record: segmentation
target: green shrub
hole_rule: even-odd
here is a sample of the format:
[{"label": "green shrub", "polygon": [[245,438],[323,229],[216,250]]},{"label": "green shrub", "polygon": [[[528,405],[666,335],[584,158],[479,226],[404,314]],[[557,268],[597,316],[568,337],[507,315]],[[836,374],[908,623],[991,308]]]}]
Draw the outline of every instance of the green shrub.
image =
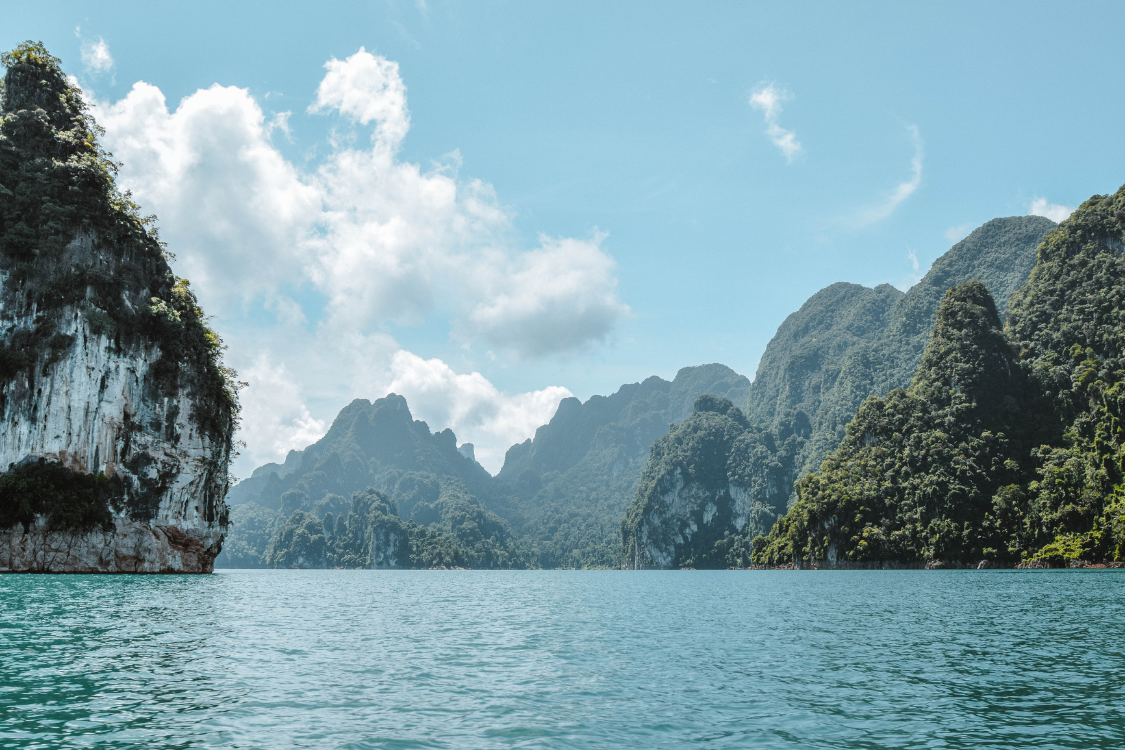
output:
[{"label": "green shrub", "polygon": [[110,506],[121,501],[125,495],[122,481],[118,478],[108,479],[105,474],[92,475],[73,471],[56,462],[38,459],[23,464],[0,476],[0,528],[7,529],[21,523],[26,530],[38,516],[45,516],[50,530],[88,530],[96,527],[111,528],[113,523]]}]

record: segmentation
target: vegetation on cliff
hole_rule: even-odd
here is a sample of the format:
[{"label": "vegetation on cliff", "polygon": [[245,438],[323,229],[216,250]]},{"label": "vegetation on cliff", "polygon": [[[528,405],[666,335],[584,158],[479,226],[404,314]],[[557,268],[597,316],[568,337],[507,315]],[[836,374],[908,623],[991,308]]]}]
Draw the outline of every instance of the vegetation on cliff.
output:
[{"label": "vegetation on cliff", "polygon": [[222,361],[223,343],[207,323],[187,282],[172,275],[152,216],[143,217],[127,193],[122,195],[115,186],[116,165],[97,141],[101,131],[89,113],[81,91],[68,81],[58,61],[41,44],[28,42],[1,57],[6,70],[0,107],[0,268],[6,275],[2,291],[7,315],[26,311],[29,317],[0,333],[0,376],[7,382],[21,373],[33,378],[37,367],[53,363],[71,346],[70,336],[59,331],[63,316],[74,310],[82,312],[94,333],[106,335],[118,350],[154,344],[160,347],[158,381],[167,393],[189,385],[197,397],[193,417],[216,442],[229,442],[238,409],[235,375]]},{"label": "vegetation on cliff", "polygon": [[[81,91],[68,80],[58,61],[39,43],[26,42],[0,58],[6,70],[0,94],[0,286],[0,410],[11,416],[35,399],[36,382],[85,342],[86,333],[105,338],[112,354],[124,356],[156,347],[160,357],[150,371],[154,399],[190,392],[191,419],[210,440],[215,458],[214,474],[225,478],[238,416],[237,383],[222,359],[224,344],[208,325],[186,280],[175,278],[155,228],[155,217],[143,217],[127,193],[122,195],[115,185],[116,165],[97,141],[101,131],[89,113]],[[107,519],[111,507],[139,518],[153,517],[152,488],[163,486],[159,477],[146,484],[147,467],[137,466],[139,481],[109,489],[56,463],[51,469],[17,470],[3,480],[12,486],[19,484],[49,517],[52,527],[79,528]],[[35,503],[12,506],[0,499],[0,516],[24,518]],[[207,512],[212,521],[223,515],[221,493],[208,491]],[[127,430],[148,430],[148,425],[126,424]]]},{"label": "vegetation on cliff", "polygon": [[804,563],[861,564],[943,562],[969,565],[983,559],[1000,562],[1122,559],[1125,555],[1125,448],[1121,425],[1125,374],[1125,323],[1121,313],[1125,287],[1125,187],[1113,196],[1095,196],[1043,240],[1029,281],[1013,296],[1004,330],[989,296],[980,283],[963,284],[948,291],[911,387],[866,402],[848,426],[844,442],[815,473],[798,482],[796,503],[765,537],[754,540],[753,561],[763,564]]},{"label": "vegetation on cliff", "polygon": [[261,524],[262,513],[272,513],[252,502],[238,507],[237,512],[253,514],[243,523],[272,529],[264,555],[255,559],[242,549],[243,540],[237,540],[229,559],[243,567],[372,568],[426,568],[449,567],[484,569],[527,568],[527,563],[514,547],[510,528],[503,520],[480,505],[457,479],[448,479],[442,485],[440,494],[434,502],[415,506],[414,520],[404,521],[395,502],[385,494],[371,487],[353,493],[350,505],[340,513],[294,510],[283,523],[275,510],[272,524]]},{"label": "vegetation on cliff", "polygon": [[[792,477],[793,454],[807,433],[807,426],[787,424],[775,432],[753,425],[729,399],[707,395],[697,398],[692,415],[654,443],[634,501],[620,526],[626,566],[663,565],[702,568],[740,567],[747,564],[750,551],[748,540],[768,529],[785,508]],[[662,559],[651,559],[654,553]]]},{"label": "vegetation on cliff", "polygon": [[74,472],[57,463],[39,459],[27,462],[0,476],[0,529],[8,529],[19,523],[26,529],[39,518],[45,518],[48,530],[112,528],[111,506],[120,505],[126,496],[120,479]]}]

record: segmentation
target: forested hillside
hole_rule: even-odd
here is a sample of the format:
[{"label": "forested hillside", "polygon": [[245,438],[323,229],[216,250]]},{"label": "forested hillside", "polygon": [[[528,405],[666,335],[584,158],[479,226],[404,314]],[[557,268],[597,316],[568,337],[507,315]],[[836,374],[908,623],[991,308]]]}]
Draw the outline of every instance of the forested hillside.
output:
[{"label": "forested hillside", "polygon": [[794,411],[807,415],[812,436],[797,454],[797,475],[813,471],[844,436],[844,427],[865,398],[907,386],[919,362],[945,290],[974,278],[985,284],[1003,316],[1012,293],[1026,281],[1035,261],[1037,246],[1055,223],[1038,215],[995,219],[981,226],[939,258],[923,278],[903,295],[885,284],[873,290],[838,283],[819,292],[782,324],[763,356],[746,403],[746,416],[769,427],[794,418]]},{"label": "forested hillside", "polygon": [[[395,517],[408,522],[418,510],[421,514],[420,527],[445,532],[446,538],[430,539],[413,532],[414,557],[375,559],[371,564],[393,563],[399,566],[422,566],[425,559],[436,565],[503,567],[527,565],[514,551],[510,527],[488,508],[508,506],[501,486],[481,465],[458,450],[456,437],[449,429],[433,434],[425,422],[414,420],[404,397],[393,394],[373,402],[357,399],[342,410],[324,438],[301,452],[291,452],[284,465],[271,464],[260,468],[232,494],[231,528],[217,566],[246,567],[362,565],[356,539],[372,540],[366,534],[372,528],[371,508],[393,507]],[[358,493],[367,498],[373,490],[381,497],[379,503],[365,502],[358,513],[352,509]],[[336,548],[353,550],[333,555]]]},{"label": "forested hillside", "polygon": [[627,567],[694,567],[711,568],[742,567],[749,563],[750,539],[768,530],[784,511],[793,480],[794,453],[804,440],[789,424],[771,431],[751,423],[729,399],[705,395],[696,400],[692,415],[654,443],[634,500],[622,522],[623,564]]},{"label": "forested hillside", "polygon": [[1120,560],[1125,556],[1125,442],[1121,424],[1125,387],[1125,187],[1113,196],[1095,196],[1045,238],[1029,281],[1014,295],[1004,330],[990,297],[979,283],[964,284],[948,291],[911,387],[868,399],[848,427],[845,441],[819,470],[798,483],[797,502],[766,538],[754,539],[754,561],[763,564],[843,565],[1016,563],[1048,565],[1079,561]]},{"label": "forested hillside", "polygon": [[[261,466],[231,492],[231,527],[218,566],[237,567],[395,565],[401,567],[611,567],[619,564],[619,521],[633,495],[651,443],[669,429],[669,422],[687,417],[697,396],[710,392],[744,401],[751,383],[724,365],[683,368],[671,383],[655,376],[623,387],[610,397],[594,396],[585,403],[565,398],[551,422],[538,429],[535,438],[510,448],[500,476],[494,477],[460,450],[450,429],[434,434],[424,422],[413,420],[405,399],[393,394],[374,402],[358,399],[340,412],[326,436],[305,450],[291,452],[284,463]],[[373,530],[410,539],[397,547],[399,557],[360,555],[358,538],[370,547]],[[371,522],[371,507],[402,520],[401,529],[380,516]],[[380,502],[367,500],[354,511],[355,493],[368,497],[371,490],[379,493]]]},{"label": "forested hillside", "polygon": [[[843,430],[865,398],[908,385],[932,331],[942,298],[947,288],[979,278],[973,287],[992,300],[992,291],[1006,300],[1034,266],[1037,244],[1055,224],[1040,217],[1014,217],[988,222],[940,258],[921,281],[904,294],[886,285],[873,289],[840,282],[819,292],[782,324],[763,357],[744,409],[718,410],[704,401],[697,405],[697,412],[654,446],[638,492],[622,524],[623,564],[663,567],[739,567],[749,564],[750,540],[784,513],[794,498],[794,482],[817,466],[845,435]],[[1002,307],[989,301],[999,327]]]},{"label": "forested hillside", "polygon": [[593,396],[584,404],[575,399],[564,399],[551,422],[538,429],[534,438],[510,448],[499,478],[521,513],[512,519],[531,556],[544,567],[615,567],[620,561],[620,521],[634,495],[652,443],[669,430],[669,424],[690,416],[695,399],[706,393],[743,402],[750,386],[749,380],[719,363],[680,369],[672,383],[654,376],[641,383],[626,385],[610,396]]}]

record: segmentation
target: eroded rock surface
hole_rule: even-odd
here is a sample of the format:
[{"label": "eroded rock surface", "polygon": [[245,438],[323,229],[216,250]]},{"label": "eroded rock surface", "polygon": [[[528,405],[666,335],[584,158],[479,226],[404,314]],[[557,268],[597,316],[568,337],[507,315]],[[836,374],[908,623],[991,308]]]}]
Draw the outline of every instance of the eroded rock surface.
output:
[{"label": "eroded rock surface", "polygon": [[28,43],[3,56],[6,72],[0,111],[0,571],[55,572],[209,572],[221,546],[228,513],[224,502],[237,408],[233,374],[222,364],[222,343],[209,327],[187,282],[174,276],[152,223],[114,184],[115,167],[97,143],[97,130],[77,90],[42,46]]}]

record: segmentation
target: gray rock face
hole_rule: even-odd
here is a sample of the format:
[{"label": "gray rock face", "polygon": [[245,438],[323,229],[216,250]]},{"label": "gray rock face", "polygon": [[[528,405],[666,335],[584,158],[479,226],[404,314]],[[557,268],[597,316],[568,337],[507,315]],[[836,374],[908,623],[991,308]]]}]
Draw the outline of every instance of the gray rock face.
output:
[{"label": "gray rock face", "polygon": [[724,487],[708,487],[705,483],[696,481],[685,483],[681,467],[676,466],[671,473],[661,478],[657,491],[646,507],[634,537],[633,550],[626,550],[623,567],[635,569],[646,567],[671,570],[679,565],[680,552],[689,545],[701,528],[713,535],[721,536],[724,532],[736,534],[744,532],[753,510],[751,494],[747,489],[731,483]]},{"label": "gray rock face", "polygon": [[[42,516],[25,529],[22,523],[0,531],[0,571],[75,572],[210,572],[225,530],[228,445],[205,433],[191,417],[194,397],[188,388],[169,396],[158,392],[153,367],[161,355],[158,346],[142,347],[134,351],[116,351],[111,339],[92,331],[85,317],[76,309],[63,315],[62,333],[71,337],[74,343],[52,364],[23,374],[0,388],[0,465],[5,471],[31,459],[43,458],[82,474],[101,474],[122,479],[127,500],[112,510],[114,528],[71,531],[49,530]],[[9,316],[0,307],[0,332],[32,324],[23,316]]]},{"label": "gray rock face", "polygon": [[110,531],[100,528],[87,531],[50,531],[42,519],[25,531],[20,524],[0,533],[0,569],[6,572],[77,573],[208,573],[212,571],[214,559],[221,547],[222,533],[218,524],[188,524],[178,520],[179,525],[137,521],[117,516]]},{"label": "gray rock face", "polygon": [[6,72],[0,92],[0,571],[55,572],[209,572],[220,549],[227,518],[228,468],[238,410],[235,374],[223,365],[221,339],[211,330],[189,284],[173,274],[153,223],[115,184],[116,167],[97,143],[98,129],[79,90],[43,45],[29,42],[2,56]]}]

